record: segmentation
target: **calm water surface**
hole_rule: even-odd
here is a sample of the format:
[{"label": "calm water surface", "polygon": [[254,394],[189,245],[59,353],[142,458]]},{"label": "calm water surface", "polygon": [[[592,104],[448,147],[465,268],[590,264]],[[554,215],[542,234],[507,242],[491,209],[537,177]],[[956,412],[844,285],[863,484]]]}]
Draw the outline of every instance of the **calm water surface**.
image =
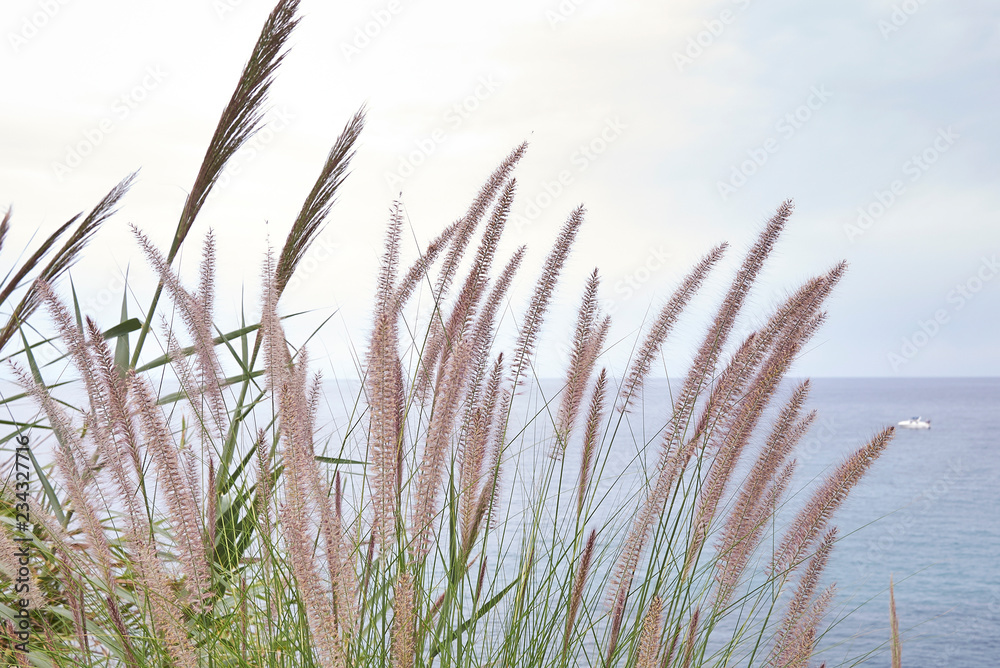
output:
[{"label": "calm water surface", "polygon": [[[821,641],[817,665],[857,665],[849,659],[867,655],[862,666],[888,667],[888,582],[892,574],[903,639],[903,665],[909,668],[974,668],[995,665],[1000,649],[1000,379],[958,379],[813,379],[808,407],[818,409],[818,420],[800,445],[794,490],[814,485],[881,428],[918,414],[933,421],[931,430],[897,430],[896,438],[834,518],[841,536],[826,571],[826,582],[837,582],[839,593],[827,621],[836,623]],[[670,394],[666,381],[653,381],[616,442],[599,487],[603,493],[618,479],[608,507],[633,508],[645,486],[644,461],[653,464],[659,432],[669,412]],[[327,381],[326,412],[320,422],[335,443],[343,438],[358,384]],[[544,419],[530,423],[518,445],[519,457],[507,464],[508,475],[517,470],[528,481],[545,457],[548,434]],[[531,492],[530,483],[506,486],[512,520],[506,530],[515,531],[518,516]],[[542,410],[537,397],[523,400],[518,415],[533,415]],[[571,446],[566,455],[567,470],[576,471],[579,450]],[[543,395],[554,396],[560,382],[542,382]],[[499,569],[502,578],[517,565],[513,557]],[[639,451],[642,443],[650,443],[646,456]]]},{"label": "calm water surface", "polygon": [[[888,583],[892,574],[903,639],[903,665],[909,668],[977,668],[996,664],[1000,651],[1000,399],[1000,379],[813,379],[808,408],[818,409],[818,419],[797,452],[798,467],[791,491],[816,485],[850,453],[884,427],[916,415],[932,420],[931,430],[899,430],[887,450],[833,519],[841,535],[827,568],[826,583],[837,582],[839,593],[825,621],[834,625],[821,641],[815,665],[850,665],[889,666]],[[635,444],[649,443],[648,466],[654,461],[659,431],[667,417],[671,398],[666,381],[652,382],[646,386],[644,401],[632,415],[624,433],[620,434],[600,485],[606,491],[617,478],[612,507],[624,507],[644,489],[643,458]],[[534,420],[519,443],[519,457],[508,465],[529,481],[542,464],[548,435],[544,420]],[[513,531],[519,511],[532,491],[528,483],[508,486]],[[524,399],[513,417],[538,414],[543,404],[537,397]],[[561,384],[557,381],[542,381],[543,394],[553,396]],[[567,470],[576,471],[578,456],[571,447],[567,452]],[[514,577],[515,560],[500,570]],[[801,495],[789,502],[793,508],[805,498]],[[345,391],[344,400],[352,399],[352,390]]]},{"label": "calm water surface", "polygon": [[[824,659],[834,665],[875,645],[886,636],[888,599],[886,589],[889,572],[894,576],[897,608],[904,637],[902,665],[914,668],[948,667],[967,668],[995,665],[1000,653],[1000,397],[1000,379],[820,379],[815,381],[810,403],[821,412],[811,445],[833,452],[850,449],[883,425],[919,415],[932,420],[931,430],[900,430],[881,459],[834,519],[844,532],[859,529],[837,545],[828,568],[828,579],[838,582],[840,611],[846,613],[861,605],[824,639]],[[889,666],[889,658],[883,654],[864,663],[873,666]],[[820,472],[822,456],[803,462],[804,467]]]}]

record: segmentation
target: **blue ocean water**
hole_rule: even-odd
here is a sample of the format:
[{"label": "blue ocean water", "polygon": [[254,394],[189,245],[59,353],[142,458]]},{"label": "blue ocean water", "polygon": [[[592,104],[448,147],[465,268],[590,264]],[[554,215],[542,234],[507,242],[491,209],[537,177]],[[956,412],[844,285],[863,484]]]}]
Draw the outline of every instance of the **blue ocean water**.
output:
[{"label": "blue ocean water", "polygon": [[[889,667],[888,583],[892,575],[903,640],[903,665],[909,668],[976,668],[995,664],[1000,654],[1000,404],[1000,378],[912,379],[813,379],[807,407],[818,411],[818,418],[796,453],[799,466],[790,490],[811,488],[880,429],[917,414],[933,422],[930,430],[898,429],[892,443],[833,519],[841,535],[826,570],[826,583],[836,582],[839,593],[824,623],[834,625],[823,637],[814,664]],[[670,411],[671,388],[665,381],[649,380],[624,437],[618,440],[598,487],[608,489],[616,480],[615,503],[633,503],[646,485],[641,462],[655,459],[658,433]],[[354,405],[358,383],[328,381],[321,429],[335,443],[344,439],[351,423],[358,426]],[[508,466],[530,479],[532,469],[545,458],[551,439],[545,420],[533,420],[523,433],[521,458]],[[542,381],[542,393],[527,392],[518,408],[522,417],[542,413],[544,400],[556,396],[561,381]],[[510,516],[517,517],[531,485],[509,486]],[[645,442],[652,456],[643,457],[636,448]],[[565,456],[569,467],[578,455],[568,450]],[[802,493],[789,504],[805,499]]]},{"label": "blue ocean water", "polygon": [[[833,518],[840,537],[825,572],[825,584],[836,583],[839,592],[823,623],[832,626],[822,638],[813,665],[889,667],[889,580],[892,576],[902,637],[903,665],[909,668],[976,668],[993,664],[1000,655],[1000,398],[1000,378],[912,379],[820,379],[812,379],[807,409],[816,409],[819,417],[795,453],[799,465],[789,490],[800,492],[789,501],[790,508],[804,501],[807,493],[848,456],[883,428],[917,415],[932,421],[931,430],[898,429],[888,448]],[[626,434],[617,440],[598,487],[614,488],[614,505],[634,503],[641,494],[671,402],[671,389],[665,380],[651,380],[644,389],[642,401],[631,414]],[[532,471],[540,471],[549,445],[551,420],[529,418],[546,412],[545,401],[557,395],[561,381],[541,381],[541,393],[526,392],[512,414],[514,424],[529,416],[516,459],[507,469],[516,469],[523,482],[508,489],[508,516],[514,524],[531,493]],[[565,454],[568,470],[574,470],[578,458],[571,446]],[[779,406],[776,401],[762,425],[765,429]],[[786,381],[782,396],[787,396],[795,379]],[[513,571],[516,561],[500,568]],[[639,453],[641,443],[647,443],[646,453]]]},{"label": "blue ocean water", "polygon": [[[813,665],[889,667],[889,579],[892,575],[902,638],[903,665],[908,668],[977,668],[995,664],[1000,656],[1000,378],[851,379],[813,378],[807,408],[818,410],[817,420],[796,451],[798,467],[789,491],[812,489],[850,454],[883,428],[917,415],[931,420],[931,430],[897,429],[893,441],[833,518],[840,537],[825,571],[825,584],[836,583],[839,592],[824,622],[833,626],[821,640]],[[666,381],[652,381],[645,389],[644,404],[654,416],[656,404],[670,401]],[[646,417],[645,424],[659,424],[656,418]],[[802,493],[788,505],[804,501]],[[793,379],[784,388],[786,397]]]},{"label": "blue ocean water", "polygon": [[[933,422],[930,430],[897,429],[894,441],[834,518],[845,538],[837,545],[827,569],[827,579],[838,583],[837,614],[852,613],[823,639],[820,658],[832,666],[882,643],[888,636],[888,577],[892,574],[903,642],[903,665],[912,668],[974,668],[995,664],[1000,654],[1000,392],[1000,378],[963,378],[959,379],[815,379],[809,404],[820,412],[818,422],[805,442],[801,473],[817,475],[883,426],[919,415]],[[865,662],[866,666],[890,666],[885,649]]]}]

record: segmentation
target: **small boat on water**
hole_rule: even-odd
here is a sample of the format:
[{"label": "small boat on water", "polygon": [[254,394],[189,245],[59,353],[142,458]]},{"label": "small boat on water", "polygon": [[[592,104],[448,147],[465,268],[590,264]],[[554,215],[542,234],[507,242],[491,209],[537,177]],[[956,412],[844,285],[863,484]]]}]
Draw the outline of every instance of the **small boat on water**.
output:
[{"label": "small boat on water", "polygon": [[898,422],[898,426],[910,429],[930,429],[931,425],[931,420],[923,420],[922,417],[914,417],[910,419]]}]

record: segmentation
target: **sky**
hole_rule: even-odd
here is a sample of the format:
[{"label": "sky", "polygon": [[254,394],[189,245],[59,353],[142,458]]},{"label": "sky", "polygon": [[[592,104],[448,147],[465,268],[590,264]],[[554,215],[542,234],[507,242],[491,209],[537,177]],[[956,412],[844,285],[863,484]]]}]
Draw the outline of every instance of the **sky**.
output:
[{"label": "sky", "polygon": [[[295,321],[303,339],[313,324],[334,315],[311,345],[315,363],[335,375],[351,375],[365,346],[378,261],[391,202],[401,193],[408,226],[404,259],[463,213],[483,180],[510,149],[527,139],[529,151],[517,169],[518,194],[501,252],[526,244],[530,249],[511,300],[513,310],[523,309],[548,247],[570,211],[582,202],[588,213],[539,344],[538,375],[560,375],[575,311],[587,274],[600,267],[604,307],[613,317],[609,365],[620,368],[642,326],[698,258],[722,240],[733,245],[665,351],[667,373],[680,373],[740,260],[764,222],[785,198],[795,199],[796,212],[753,294],[740,332],[749,331],[779,299],[803,281],[845,258],[851,267],[829,304],[829,321],[797,362],[794,376],[1000,376],[1000,203],[997,111],[1000,101],[1000,4],[985,0],[846,0],[836,3],[742,0],[654,2],[583,0],[477,3],[442,0],[302,1],[299,24],[270,96],[266,126],[234,160],[197,220],[180,271],[194,281],[200,238],[213,229],[219,252],[218,321],[237,326],[241,309],[258,310],[261,261],[268,246],[280,246],[333,141],[356,108],[367,107],[367,125],[339,200],[283,302],[286,312],[311,311]],[[117,215],[103,227],[71,274],[86,311],[108,325],[117,321],[126,278],[134,294],[147,294],[153,282],[128,225],[134,224],[165,249],[215,126],[272,4],[255,0],[177,0],[168,4],[117,0],[5,0],[0,15],[0,207],[13,206],[12,231],[0,259],[5,272],[28,244],[96,201],[136,168],[140,175]]]}]

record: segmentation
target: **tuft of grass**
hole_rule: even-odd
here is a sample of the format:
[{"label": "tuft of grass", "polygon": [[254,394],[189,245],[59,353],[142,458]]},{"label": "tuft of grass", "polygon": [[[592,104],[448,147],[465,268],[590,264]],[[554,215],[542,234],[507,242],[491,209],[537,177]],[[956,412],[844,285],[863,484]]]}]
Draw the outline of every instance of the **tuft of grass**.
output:
[{"label": "tuft of grass", "polygon": [[[221,116],[181,213],[170,248],[166,254],[166,261],[169,265],[176,257],[211,191],[228,162],[261,127],[267,97],[278,68],[284,57],[286,43],[298,21],[295,16],[300,0],[281,0],[271,12],[229,101]],[[131,360],[131,366],[136,366],[153,318],[162,290],[162,282],[154,293]]]},{"label": "tuft of grass", "polygon": [[[816,417],[805,410],[810,384],[783,385],[786,372],[825,319],[824,304],[846,269],[841,263],[803,283],[743,341],[730,340],[755,282],[792,215],[792,202],[783,202],[750,247],[715,312],[652,441],[641,441],[653,369],[685,309],[729,247],[712,248],[681,282],[640,336],[624,374],[617,378],[604,363],[613,322],[600,308],[600,273],[587,277],[574,328],[547,322],[548,311],[586,217],[583,206],[572,209],[540,266],[531,299],[523,310],[514,309],[509,293],[528,256],[525,247],[497,258],[516,189],[514,173],[528,146],[518,145],[489,176],[465,213],[406,264],[402,203],[391,208],[359,391],[336,440],[319,426],[324,384],[310,372],[306,345],[292,346],[280,299],[300,260],[324,224],[344,180],[363,125],[363,109],[345,125],[279,251],[264,257],[259,318],[245,316],[225,333],[214,316],[214,240],[208,234],[196,288],[189,288],[172,264],[225,161],[252,135],[296,15],[297,1],[282,0],[271,14],[207,151],[169,249],[160,250],[136,229],[139,246],[160,279],[141,322],[126,318],[107,331],[62,300],[51,286],[126,192],[132,176],[107,195],[40,272],[8,325],[25,343],[10,368],[25,394],[3,401],[13,407],[29,401],[43,417],[15,425],[51,431],[52,464],[35,468],[42,489],[28,493],[9,480],[0,487],[0,655],[14,666],[394,666],[808,666],[836,590],[818,586],[837,535],[832,516],[889,443],[891,427],[875,435],[813,490],[799,510],[787,506],[796,448]],[[535,378],[536,349],[544,335],[564,336],[573,343],[565,377],[555,390]],[[40,343],[59,345],[82,393],[70,399],[33,352]],[[18,576],[30,580],[31,651],[19,650],[14,629]],[[75,219],[43,244],[25,269],[11,273],[0,302],[12,295]],[[31,343],[23,321],[44,303],[53,336]],[[160,315],[164,354],[140,365],[148,332]],[[35,555],[24,576],[13,556],[22,543]],[[894,665],[898,665],[898,624],[890,586]],[[175,318],[157,310],[164,290]],[[636,453],[623,471],[616,470],[623,452]],[[9,211],[0,225],[0,246],[8,227]]]},{"label": "tuft of grass", "polygon": [[902,653],[899,624],[894,595],[894,591],[892,578],[890,575],[889,596],[890,630],[891,634],[890,642],[891,652],[891,668],[901,668],[902,664]]},{"label": "tuft of grass", "polygon": [[[3,286],[0,290],[0,306],[5,305],[19,289],[27,285],[0,331],[0,352],[4,349],[20,328],[39,306],[40,298],[35,281],[53,283],[73,265],[94,234],[111,215],[134,181],[136,174],[133,173],[118,184],[85,216],[78,214],[62,225],[39,245],[36,249],[19,267],[10,269],[3,280]],[[0,222],[0,251],[3,249],[12,216],[12,208],[8,208]],[[80,221],[59,248],[45,261],[64,233],[78,221]],[[34,271],[34,278],[29,279]]]}]

